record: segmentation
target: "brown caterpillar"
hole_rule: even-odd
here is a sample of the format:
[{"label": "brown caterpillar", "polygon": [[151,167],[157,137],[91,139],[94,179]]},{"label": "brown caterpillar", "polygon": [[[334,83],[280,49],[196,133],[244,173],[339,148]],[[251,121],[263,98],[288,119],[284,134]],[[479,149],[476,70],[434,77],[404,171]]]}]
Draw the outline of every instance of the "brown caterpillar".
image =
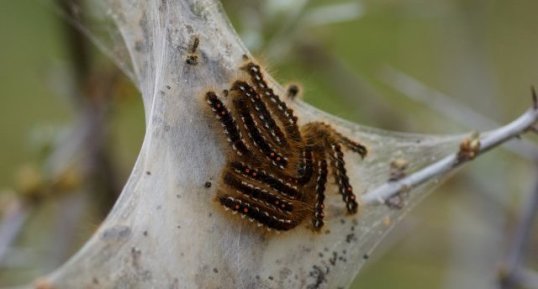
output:
[{"label": "brown caterpillar", "polygon": [[320,122],[313,122],[300,126],[294,113],[267,84],[260,66],[248,60],[241,68],[248,75],[247,80],[235,80],[227,92],[228,108],[214,91],[205,92],[205,99],[212,111],[215,119],[222,125],[222,131],[235,153],[229,155],[219,184],[217,198],[218,202],[228,210],[262,226],[279,231],[285,231],[295,228],[308,216],[311,220],[311,228],[317,232],[323,227],[325,194],[327,179],[331,173],[334,179],[349,214],[355,214],[359,208],[346,171],[342,148],[350,150],[358,154],[363,158],[368,154],[366,147],[349,139],[336,131],[328,124]]}]

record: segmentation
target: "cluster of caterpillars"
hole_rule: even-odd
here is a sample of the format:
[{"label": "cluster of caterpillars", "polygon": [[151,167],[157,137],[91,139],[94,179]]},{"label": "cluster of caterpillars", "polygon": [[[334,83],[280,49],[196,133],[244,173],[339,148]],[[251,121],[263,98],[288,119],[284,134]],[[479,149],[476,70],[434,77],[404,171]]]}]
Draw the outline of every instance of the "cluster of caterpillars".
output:
[{"label": "cluster of caterpillars", "polygon": [[246,73],[243,80],[236,80],[229,90],[224,90],[227,106],[214,91],[208,91],[205,95],[205,100],[220,123],[224,134],[233,150],[229,155],[218,186],[217,201],[227,209],[267,228],[279,231],[285,231],[295,228],[307,217],[311,218],[311,228],[316,231],[324,226],[324,204],[326,187],[329,171],[333,175],[337,186],[349,214],[355,214],[359,207],[347,174],[342,150],[343,147],[359,154],[363,159],[368,152],[364,146],[349,139],[337,132],[330,125],[320,122],[312,122],[298,127],[297,118],[293,112],[268,85],[259,65],[249,61],[240,68]]}]

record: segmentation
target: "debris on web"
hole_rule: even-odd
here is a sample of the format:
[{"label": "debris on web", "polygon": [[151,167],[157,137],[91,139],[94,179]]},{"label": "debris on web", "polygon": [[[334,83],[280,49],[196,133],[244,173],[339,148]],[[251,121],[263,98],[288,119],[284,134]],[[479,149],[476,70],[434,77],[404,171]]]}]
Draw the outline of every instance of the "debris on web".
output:
[{"label": "debris on web", "polygon": [[[302,126],[312,123],[326,123],[332,128],[331,137],[342,136],[341,141],[332,143],[335,157],[333,167],[337,174],[337,185],[330,175],[323,201],[316,202],[318,216],[324,214],[322,231],[308,230],[306,221],[279,235],[262,233],[228,217],[221,205],[258,221],[273,225],[271,216],[262,214],[253,201],[226,195],[216,201],[223,169],[226,164],[229,143],[221,142],[214,128],[222,124],[232,144],[238,146],[240,137],[231,119],[221,119],[227,115],[222,103],[234,98],[233,81],[247,76],[242,68],[245,54],[252,59],[232,28],[218,2],[210,0],[171,0],[153,1],[131,0],[95,0],[89,8],[91,24],[74,21],[134,82],[140,90],[144,101],[147,128],[143,146],[134,169],[115,207],[96,235],[63,267],[49,277],[60,288],[75,288],[92,281],[93,275],[105,276],[99,279],[100,288],[116,288],[123,280],[131,288],[177,288],[177,279],[188,288],[212,288],[215,283],[224,288],[331,288],[346,287],[372,253],[373,249],[404,214],[421,200],[445,178],[446,174],[431,176],[410,187],[400,183],[429,165],[442,161],[449,155],[460,153],[460,162],[475,158],[481,145],[477,136],[447,135],[436,136],[393,132],[362,126],[339,119],[309,105],[296,98],[298,86],[282,88],[266,73],[266,79],[271,91],[283,102],[268,110],[282,108],[281,124],[287,119]],[[261,182],[247,173],[240,162],[230,162],[229,167],[242,171],[243,184],[234,178],[231,186],[249,193],[272,205],[281,205],[280,200],[251,184]],[[263,111],[244,122],[250,136],[247,145],[263,147],[268,141],[257,134],[255,121],[266,121]],[[342,197],[349,206],[354,201],[346,191],[351,186],[359,204],[358,213],[342,211]],[[363,145],[368,152],[364,158],[346,149],[341,158],[339,144],[350,147],[354,143]],[[399,186],[395,193],[372,198],[371,192],[390,185]],[[279,147],[264,149],[263,155],[284,167],[275,152]],[[204,99],[208,92],[219,94],[218,98],[209,93],[210,106],[220,119],[216,121]],[[268,123],[267,139],[277,136],[275,125]],[[129,251],[119,248],[132,248],[137,252],[135,269]],[[249,117],[259,104],[252,104],[253,110],[243,109],[243,118]],[[119,228],[128,233],[112,238],[108,237]],[[251,104],[238,103],[229,107],[248,108]],[[265,184],[281,185],[274,179],[264,179]],[[279,216],[285,214],[275,209],[271,213]],[[74,4],[70,9],[87,10]],[[148,229],[154,238],[144,237]],[[325,165],[319,165],[323,176]],[[215,272],[226,272],[225,278]],[[147,279],[142,272],[150,272]],[[151,175],[140,172],[151,171]]]}]

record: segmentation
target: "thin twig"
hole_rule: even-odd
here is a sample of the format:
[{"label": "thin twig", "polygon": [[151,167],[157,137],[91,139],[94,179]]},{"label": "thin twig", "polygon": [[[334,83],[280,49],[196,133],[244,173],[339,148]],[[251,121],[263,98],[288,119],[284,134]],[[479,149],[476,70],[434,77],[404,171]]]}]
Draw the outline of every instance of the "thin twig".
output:
[{"label": "thin twig", "polygon": [[[387,199],[400,193],[418,186],[435,177],[446,174],[473,158],[462,158],[460,152],[456,152],[398,181],[388,182],[381,185],[363,196],[362,200],[364,204],[372,204],[377,203],[384,204]],[[530,127],[534,125],[538,119],[538,110],[530,109],[512,122],[504,126],[490,132],[484,137],[480,139],[480,147],[476,152],[476,156],[480,155],[494,147],[499,145],[511,139],[516,138],[527,131]]]},{"label": "thin twig", "polygon": [[8,252],[20,233],[30,214],[32,212],[33,206],[20,200],[15,200],[10,204],[5,212],[0,225],[0,264],[2,264],[5,257]]},{"label": "thin twig", "polygon": [[[499,281],[501,289],[507,289],[514,288],[517,284],[521,284],[523,281],[519,279],[531,280],[533,278],[524,278],[523,274],[521,271],[523,258],[526,253],[533,225],[535,222],[538,212],[538,181],[536,181],[532,193],[527,202],[522,214],[521,219],[517,227],[510,249],[504,262],[499,272]],[[538,277],[535,282],[534,287],[538,289]]]}]

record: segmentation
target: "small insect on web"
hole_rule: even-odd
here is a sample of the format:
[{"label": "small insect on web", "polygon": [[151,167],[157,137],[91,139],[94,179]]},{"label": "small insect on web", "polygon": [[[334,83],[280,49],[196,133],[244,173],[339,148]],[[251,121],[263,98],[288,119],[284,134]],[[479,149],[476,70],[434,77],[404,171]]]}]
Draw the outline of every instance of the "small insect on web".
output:
[{"label": "small insect on web", "polygon": [[233,152],[228,158],[218,188],[217,199],[225,208],[265,227],[270,230],[285,231],[295,228],[307,217],[311,217],[311,228],[316,232],[324,226],[324,205],[328,174],[332,174],[349,214],[355,214],[358,210],[358,204],[346,171],[342,148],[353,151],[363,158],[367,155],[366,147],[340,134],[329,125],[322,122],[312,122],[299,126],[293,112],[268,85],[259,65],[249,61],[240,68],[248,74],[247,80],[235,80],[228,91],[231,107],[227,107],[215,92],[209,90],[205,95],[205,100],[220,123]]}]

